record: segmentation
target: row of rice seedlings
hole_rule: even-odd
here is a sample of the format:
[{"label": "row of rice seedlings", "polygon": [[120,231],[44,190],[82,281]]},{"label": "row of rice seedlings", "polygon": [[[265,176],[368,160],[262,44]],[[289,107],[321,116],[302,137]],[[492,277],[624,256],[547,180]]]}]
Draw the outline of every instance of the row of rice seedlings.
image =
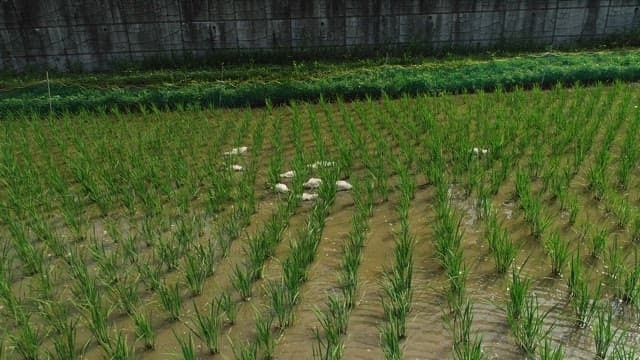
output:
[{"label": "row of rice seedlings", "polygon": [[[340,126],[334,126],[333,124],[338,124],[338,120],[333,116],[333,110],[329,104],[321,97],[319,105],[324,116],[326,124],[331,124],[329,127],[334,148],[336,148],[338,157],[337,159],[339,166],[340,172],[339,176],[342,178],[350,178],[351,173],[354,162],[354,158],[359,150],[363,151],[366,149],[359,149],[355,147],[346,140],[343,134],[344,128]],[[360,137],[359,131],[352,132],[349,132],[350,136],[358,138]],[[354,126],[352,123],[350,126]]]},{"label": "row of rice seedlings", "polygon": [[319,197],[312,209],[305,227],[290,244],[290,255],[281,263],[283,277],[278,281],[271,281],[266,284],[266,290],[271,301],[270,313],[265,315],[257,314],[256,321],[257,338],[239,347],[234,346],[234,357],[241,359],[250,358],[256,358],[258,351],[265,358],[272,358],[275,345],[272,330],[273,322],[276,322],[276,327],[282,332],[293,323],[293,307],[299,302],[299,289],[303,282],[307,280],[307,270],[309,266],[315,259],[317,248],[321,239],[324,223],[330,207],[335,197],[335,189],[328,185],[332,183],[335,188],[335,181],[330,181],[331,177],[328,171],[322,175],[324,180],[319,189]]},{"label": "row of rice seedlings", "polygon": [[496,270],[499,274],[504,274],[512,265],[518,250],[516,245],[512,241],[508,232],[498,221],[496,213],[491,209],[489,209],[489,214],[486,223],[485,234],[488,244],[489,249],[494,259]]},{"label": "row of rice seedlings", "polygon": [[600,284],[594,291],[590,287],[591,280],[584,277],[579,250],[572,258],[570,262],[570,275],[568,279],[568,285],[570,292],[571,300],[571,308],[573,309],[577,326],[583,328],[589,326],[597,309],[599,298],[600,300],[601,289]]},{"label": "row of rice seedlings", "polygon": [[406,322],[411,309],[413,294],[412,282],[413,270],[413,255],[415,244],[415,237],[410,233],[409,222],[409,209],[411,198],[412,185],[410,180],[404,179],[405,183],[401,181],[401,195],[398,207],[398,211],[401,227],[399,232],[394,235],[394,263],[392,268],[384,272],[381,301],[386,321],[381,327],[381,345],[386,359],[396,359],[402,357],[397,344],[406,337]]},{"label": "row of rice seedlings", "polygon": [[454,312],[453,323],[453,358],[459,360],[477,360],[485,358],[482,345],[482,337],[476,335],[472,337],[473,305],[471,300],[467,298],[465,305],[459,307],[459,309]]},{"label": "row of rice seedlings", "polygon": [[640,113],[636,111],[630,124],[623,141],[621,153],[619,159],[619,163],[617,171],[618,178],[617,180],[619,185],[623,190],[627,190],[629,188],[630,180],[630,176],[638,158],[639,149],[636,143],[637,135],[640,128]]},{"label": "row of rice seedlings", "polygon": [[613,120],[609,122],[609,126],[607,128],[600,148],[595,157],[595,163],[590,166],[588,174],[589,189],[594,192],[594,197],[598,200],[603,200],[609,188],[608,177],[608,170],[611,159],[610,150],[618,130],[624,121],[627,113],[629,109],[630,93],[626,93],[623,97]]},{"label": "row of rice seedlings", "polygon": [[[537,353],[549,355],[564,353],[561,348],[551,351],[547,342],[552,327],[544,329],[544,322],[551,310],[544,312],[541,310],[536,296],[528,294],[532,284],[531,280],[522,276],[521,271],[514,268],[513,267],[511,281],[508,288],[509,294],[509,298],[506,309],[507,321],[517,344],[528,357],[534,358]],[[539,348],[544,343],[543,349],[540,353]]]},{"label": "row of rice seedlings", "polygon": [[[352,225],[347,240],[343,246],[343,256],[338,275],[338,280],[342,294],[329,294],[326,303],[327,310],[323,311],[315,309],[316,317],[321,324],[322,333],[318,328],[314,328],[315,342],[313,353],[315,358],[326,359],[341,359],[344,347],[344,341],[343,337],[346,333],[350,311],[355,307],[355,298],[358,287],[358,271],[362,258],[362,252],[368,229],[368,219],[371,215],[370,210],[374,198],[368,197],[364,189],[364,183],[356,184],[353,189],[355,208],[352,218]],[[365,180],[367,184],[371,182]]]},{"label": "row of rice seedlings", "polygon": [[524,218],[529,224],[532,236],[538,239],[542,237],[544,233],[551,224],[553,219],[547,215],[545,216],[542,211],[543,209],[542,200],[538,197],[533,195],[531,191],[531,182],[530,175],[522,170],[518,170],[516,174],[516,195],[524,212]]}]

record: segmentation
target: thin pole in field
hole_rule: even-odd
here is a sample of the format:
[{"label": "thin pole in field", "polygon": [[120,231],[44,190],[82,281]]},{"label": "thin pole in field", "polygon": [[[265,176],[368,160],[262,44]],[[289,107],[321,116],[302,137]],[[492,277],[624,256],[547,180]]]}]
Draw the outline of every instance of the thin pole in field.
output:
[{"label": "thin pole in field", "polygon": [[46,71],[46,76],[48,91],[48,96],[50,111],[51,114],[52,112],[52,101],[51,96],[50,81],[48,73],[48,71]]}]

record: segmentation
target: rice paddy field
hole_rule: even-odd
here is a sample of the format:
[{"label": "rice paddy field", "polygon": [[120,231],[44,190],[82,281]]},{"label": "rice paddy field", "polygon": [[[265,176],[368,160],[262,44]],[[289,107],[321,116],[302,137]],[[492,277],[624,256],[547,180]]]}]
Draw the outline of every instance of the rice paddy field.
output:
[{"label": "rice paddy field", "polygon": [[164,358],[277,359],[527,359],[637,359],[640,336],[640,242],[639,95],[637,83],[583,84],[470,94],[369,99],[347,102],[296,103],[259,109],[223,109],[180,107],[173,112],[142,105],[137,112],[83,112],[52,117],[29,115],[0,123],[0,359],[160,359]]}]

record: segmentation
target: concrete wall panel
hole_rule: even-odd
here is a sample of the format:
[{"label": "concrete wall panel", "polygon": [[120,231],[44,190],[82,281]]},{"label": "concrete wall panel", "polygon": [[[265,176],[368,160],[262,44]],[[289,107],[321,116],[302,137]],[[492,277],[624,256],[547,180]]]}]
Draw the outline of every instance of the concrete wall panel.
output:
[{"label": "concrete wall panel", "polygon": [[319,47],[344,48],[367,46],[390,46],[418,44],[434,48],[467,47],[481,49],[497,45],[504,41],[552,44],[602,38],[609,35],[636,32],[640,27],[640,0],[312,0],[306,1],[279,0],[0,0],[0,68],[20,69],[27,65],[63,68],[80,63],[87,69],[107,69],[112,62],[141,60],[151,56],[203,55],[221,50],[290,50]]}]

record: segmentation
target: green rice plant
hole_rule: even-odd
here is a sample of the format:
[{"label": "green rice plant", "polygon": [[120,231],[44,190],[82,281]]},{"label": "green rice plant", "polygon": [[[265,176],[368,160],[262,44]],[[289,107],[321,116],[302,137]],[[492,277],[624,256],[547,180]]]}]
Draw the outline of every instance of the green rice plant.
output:
[{"label": "green rice plant", "polygon": [[580,328],[584,328],[588,326],[597,310],[597,301],[599,300],[601,289],[599,284],[593,293],[589,288],[589,281],[581,277],[579,277],[572,290],[573,295],[571,298],[571,305],[575,315],[577,323]]},{"label": "green rice plant", "polygon": [[169,272],[176,270],[178,268],[179,260],[182,254],[181,247],[171,239],[164,239],[162,237],[154,247],[154,255],[165,267]]},{"label": "green rice plant", "polygon": [[174,287],[167,286],[166,282],[161,282],[157,289],[157,293],[160,299],[161,305],[163,306],[164,310],[168,312],[172,321],[176,321],[180,319],[180,315],[182,304],[182,298],[180,293],[179,282],[174,283]]},{"label": "green rice plant", "polygon": [[185,257],[184,274],[186,282],[191,292],[192,296],[197,296],[201,294],[207,277],[212,272],[212,263],[213,259],[204,254],[205,258],[201,258],[198,253],[194,254],[190,252],[186,252]]},{"label": "green rice plant", "polygon": [[592,329],[596,351],[596,359],[601,360],[606,360],[618,331],[617,329],[614,330],[612,326],[612,321],[613,315],[611,309],[607,307],[607,310],[603,310],[597,311],[596,320],[592,327]]},{"label": "green rice plant", "polygon": [[262,359],[272,359],[274,354],[275,348],[275,342],[274,333],[272,328],[273,324],[273,317],[268,315],[264,316],[258,312],[256,314],[256,344],[262,355]]},{"label": "green rice plant", "polygon": [[464,360],[483,359],[484,355],[482,349],[482,338],[476,336],[472,340],[471,333],[471,327],[473,320],[473,314],[472,310],[473,306],[470,300],[466,301],[463,311],[461,307],[456,310],[453,321],[453,359]]},{"label": "green rice plant", "polygon": [[569,224],[571,225],[575,225],[580,208],[579,202],[578,201],[576,197],[572,197],[568,200],[569,220]]},{"label": "green rice plant", "polygon": [[628,347],[623,343],[619,340],[616,344],[613,350],[612,357],[610,358],[617,360],[634,360],[638,358],[639,353],[636,345]]},{"label": "green rice plant", "polygon": [[512,264],[517,253],[517,247],[512,242],[510,238],[509,233],[498,224],[495,214],[488,215],[487,228],[485,235],[491,252],[495,262],[496,271],[501,274],[505,273]]},{"label": "green rice plant", "polygon": [[449,296],[453,299],[458,299],[463,297],[466,286],[466,282],[469,270],[464,263],[464,257],[462,248],[456,249],[458,250],[450,249],[444,263],[445,270],[450,284]]},{"label": "green rice plant", "polygon": [[233,354],[234,359],[239,360],[256,360],[258,357],[258,346],[256,342],[247,340],[246,342],[241,343],[237,346],[232,342],[231,342]]},{"label": "green rice plant", "polygon": [[616,224],[619,229],[624,229],[628,226],[631,221],[632,214],[632,210],[628,198],[625,197],[621,199],[615,198],[612,205],[613,207],[613,211],[616,217]]},{"label": "green rice plant", "polygon": [[592,238],[591,245],[591,256],[595,258],[599,258],[605,250],[607,243],[607,231],[604,227],[596,233]]},{"label": "green rice plant", "polygon": [[179,345],[181,352],[182,358],[185,360],[193,360],[197,359],[197,351],[195,348],[192,336],[190,331],[187,338],[177,335],[173,329],[174,338],[175,337]]},{"label": "green rice plant", "polygon": [[539,350],[537,359],[542,360],[564,360],[564,349],[562,344],[558,345],[554,350],[549,339],[545,339],[543,345]]},{"label": "green rice plant", "polygon": [[617,284],[621,279],[622,275],[625,271],[624,267],[623,258],[619,244],[619,240],[617,236],[615,236],[613,245],[608,247],[606,254],[606,270],[609,283],[615,287],[619,286]]},{"label": "green rice plant", "polygon": [[622,273],[620,288],[617,292],[619,293],[619,297],[624,303],[636,305],[640,304],[640,261],[638,257],[638,253],[636,248],[634,248],[634,261],[630,270]]},{"label": "green rice plant", "polygon": [[607,188],[606,168],[601,167],[597,166],[591,166],[588,173],[589,189],[594,192],[594,198],[599,201],[603,199],[605,195]]},{"label": "green rice plant", "polygon": [[630,229],[631,237],[632,241],[636,242],[640,241],[640,214],[637,212],[631,216],[633,216],[633,221],[631,231]]},{"label": "green rice plant", "polygon": [[380,343],[383,352],[383,356],[385,360],[398,360],[402,359],[402,354],[400,344],[400,338],[396,332],[397,328],[389,323],[385,323],[379,328],[380,336]]},{"label": "green rice plant", "polygon": [[209,305],[208,312],[202,314],[195,303],[195,301],[193,305],[196,319],[196,331],[192,331],[205,343],[210,354],[217,354],[219,351],[219,344],[218,339],[221,326],[221,309],[218,303],[212,301]]},{"label": "green rice plant", "polygon": [[297,289],[287,285],[284,280],[277,282],[272,281],[267,283],[266,289],[270,299],[272,308],[278,321],[278,328],[282,330],[290,326],[293,322],[293,306],[298,302],[299,293]]},{"label": "green rice plant", "polygon": [[253,275],[250,270],[246,268],[243,271],[240,266],[241,265],[236,264],[230,279],[234,287],[244,301],[248,301],[251,299],[252,295]]},{"label": "green rice plant", "polygon": [[542,237],[547,228],[552,224],[552,220],[551,216],[544,216],[542,213],[542,203],[540,199],[530,199],[524,203],[525,219],[530,225],[531,235],[538,239]]},{"label": "green rice plant", "polygon": [[237,305],[232,299],[230,295],[227,291],[222,291],[218,297],[214,300],[218,308],[225,313],[228,322],[233,325],[235,321],[237,313]]},{"label": "green rice plant", "polygon": [[15,352],[23,359],[35,360],[40,358],[40,349],[41,337],[40,330],[31,323],[28,317],[25,317],[18,326],[18,329],[9,334],[9,340]]},{"label": "green rice plant", "polygon": [[135,326],[135,333],[137,341],[142,340],[144,346],[147,350],[151,350],[155,349],[156,341],[156,334],[153,328],[151,320],[151,316],[149,312],[137,309],[129,315],[132,319]]},{"label": "green rice plant", "polygon": [[512,267],[512,272],[511,281],[508,288],[509,294],[509,300],[507,304],[506,311],[507,319],[510,324],[515,324],[519,322],[521,317],[525,310],[527,296],[533,280],[521,276],[522,269],[518,270]]},{"label": "green rice plant", "polygon": [[528,356],[533,357],[539,344],[546,338],[552,329],[544,330],[544,322],[550,311],[544,312],[541,311],[536,296],[529,296],[525,302],[520,318],[515,323],[511,321],[509,323],[517,343],[520,347]]},{"label": "green rice plant", "polygon": [[156,291],[161,284],[160,277],[160,266],[152,264],[150,261],[136,263],[136,267],[139,274],[140,274],[140,278],[143,283],[146,289],[152,291]]},{"label": "green rice plant", "polygon": [[314,331],[316,342],[314,346],[314,357],[322,359],[341,359],[344,347],[344,343],[342,337],[346,332],[348,323],[349,309],[348,305],[343,297],[333,295],[329,295],[327,302],[328,309],[325,313],[316,308],[314,312],[323,329],[322,336],[319,330],[315,327]]},{"label": "green rice plant", "polygon": [[125,334],[121,331],[117,331],[115,337],[114,345],[107,350],[107,354],[110,359],[120,359],[124,360],[131,359],[135,359],[135,347],[131,346],[131,348],[127,343],[127,338]]},{"label": "green rice plant", "polygon": [[106,285],[115,301],[121,308],[125,312],[130,315],[132,314],[140,302],[140,297],[138,292],[139,282],[138,278],[133,278],[126,275],[122,277],[122,281],[116,282],[114,285]]},{"label": "green rice plant", "polygon": [[394,332],[401,339],[406,337],[406,323],[408,315],[411,310],[411,303],[413,294],[412,290],[399,284],[404,281],[396,269],[395,269],[386,275],[387,284],[382,287],[383,293],[381,297],[381,301],[386,320],[392,326],[396,329]]},{"label": "green rice plant", "polygon": [[582,276],[582,261],[581,263],[579,248],[577,252],[571,259],[570,264],[570,274],[568,280],[568,286],[570,293],[571,298],[576,295],[577,287],[580,283],[584,281]]},{"label": "green rice plant", "polygon": [[563,270],[566,264],[568,256],[568,243],[560,239],[560,235],[556,232],[552,232],[549,236],[545,242],[545,249],[547,253],[552,259],[552,273],[557,276],[562,277]]}]

